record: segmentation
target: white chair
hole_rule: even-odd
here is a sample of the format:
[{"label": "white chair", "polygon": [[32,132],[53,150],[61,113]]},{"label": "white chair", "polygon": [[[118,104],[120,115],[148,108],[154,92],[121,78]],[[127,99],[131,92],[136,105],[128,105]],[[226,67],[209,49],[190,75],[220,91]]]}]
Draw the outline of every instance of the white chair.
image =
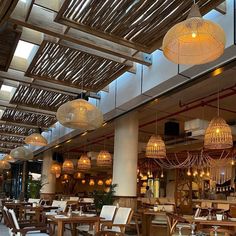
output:
[{"label": "white chair", "polygon": [[40,200],[41,199],[29,198],[28,201],[28,203],[35,203],[39,204]]},{"label": "white chair", "polygon": [[67,203],[67,201],[63,201],[53,200],[52,205],[52,206],[59,207],[63,213],[66,209]]},{"label": "white chair", "polygon": [[72,201],[79,201],[79,197],[70,197],[69,200]]},{"label": "white chair", "polygon": [[20,228],[18,221],[15,214],[14,210],[10,209],[8,211],[10,215],[9,219],[11,223],[12,227],[11,231],[14,235],[15,236],[49,236],[49,234],[45,233],[41,233],[40,230],[48,230],[48,228],[46,227],[40,227],[40,229],[39,231],[37,227],[30,227]]},{"label": "white chair", "polygon": [[124,233],[125,231],[126,226],[130,223],[133,213],[133,210],[130,208],[123,207],[119,207],[116,212],[114,219],[112,223],[108,222],[103,223],[101,227],[102,229],[102,231],[111,231],[120,233]]},{"label": "white chair", "polygon": [[[100,216],[102,219],[100,220],[101,224],[104,222],[112,222],[113,219],[115,214],[116,208],[116,206],[110,205],[104,205],[101,210],[100,215]],[[88,232],[88,233],[93,235],[94,234],[94,230],[91,226],[87,224],[84,224],[77,227],[78,230]]]}]

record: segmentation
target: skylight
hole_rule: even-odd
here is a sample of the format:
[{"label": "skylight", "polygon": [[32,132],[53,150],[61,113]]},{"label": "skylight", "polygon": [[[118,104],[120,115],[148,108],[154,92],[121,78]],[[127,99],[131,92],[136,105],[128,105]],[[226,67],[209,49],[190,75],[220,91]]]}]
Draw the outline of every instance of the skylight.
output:
[{"label": "skylight", "polygon": [[32,51],[32,49],[33,49],[35,45],[21,40],[19,40],[17,47],[15,51],[14,56],[20,57],[26,59],[28,59],[29,56]]},{"label": "skylight", "polygon": [[2,85],[1,87],[1,91],[10,92],[14,89],[14,87],[6,85]]}]

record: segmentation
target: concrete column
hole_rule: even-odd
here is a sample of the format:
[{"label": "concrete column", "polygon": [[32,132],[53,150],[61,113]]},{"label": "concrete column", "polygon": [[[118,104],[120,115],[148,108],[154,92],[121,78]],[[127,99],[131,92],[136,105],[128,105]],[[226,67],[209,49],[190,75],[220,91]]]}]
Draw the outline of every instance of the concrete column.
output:
[{"label": "concrete column", "polygon": [[116,189],[116,196],[123,197],[136,197],[137,187],[137,170],[138,148],[138,118],[136,112],[132,112],[116,120],[115,127],[114,150],[113,176],[113,184],[118,184],[118,187]]},{"label": "concrete column", "polygon": [[53,199],[55,195],[56,179],[55,175],[51,174],[50,171],[51,166],[53,163],[52,156],[52,152],[53,151],[49,150],[45,152],[44,151],[43,157],[42,176],[42,185],[43,185],[40,191],[40,194],[41,198]]}]

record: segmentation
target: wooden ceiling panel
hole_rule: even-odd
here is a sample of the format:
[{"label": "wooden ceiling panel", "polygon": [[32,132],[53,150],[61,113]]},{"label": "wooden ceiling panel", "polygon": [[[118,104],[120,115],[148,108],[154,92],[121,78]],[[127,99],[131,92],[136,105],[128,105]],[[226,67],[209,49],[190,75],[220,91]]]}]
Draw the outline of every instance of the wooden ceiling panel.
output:
[{"label": "wooden ceiling panel", "polygon": [[15,145],[19,145],[19,146],[23,144],[24,144],[24,137],[20,137],[12,136],[4,135],[0,134],[0,143],[2,142],[9,143],[11,142],[15,144]]},{"label": "wooden ceiling panel", "polygon": [[[55,20],[60,23],[94,35],[141,51],[150,53],[157,49],[161,46],[164,35],[172,26],[186,18],[193,3],[193,0],[168,0],[164,1],[134,0],[113,0],[101,1],[93,0],[89,1],[83,0],[72,0],[70,1],[65,1],[60,10]],[[196,2],[199,6],[203,15],[220,4],[224,0],[200,0]]]},{"label": "wooden ceiling panel", "polygon": [[122,74],[127,71],[130,67],[124,64],[86,53],[67,47],[54,43],[44,40],[26,72],[26,76],[61,84],[91,91],[97,92],[102,89]]},{"label": "wooden ceiling panel", "polygon": [[18,2],[18,0],[0,0],[0,26],[2,26],[8,19],[10,15],[14,9],[16,5]]},{"label": "wooden ceiling panel", "polygon": [[10,28],[5,28],[4,30],[0,31],[0,70],[5,71],[7,71],[11,62],[13,56],[18,42],[20,38],[21,32],[14,30]]},{"label": "wooden ceiling panel", "polygon": [[52,111],[57,111],[57,110],[60,106],[68,101],[75,99],[75,96],[70,95],[66,94],[61,94],[57,92],[42,89],[36,88],[31,86],[19,85],[12,98],[10,102],[10,103],[40,109]]},{"label": "wooden ceiling panel", "polygon": [[30,125],[34,125],[43,128],[47,128],[54,124],[57,121],[55,116],[47,115],[41,115],[29,112],[23,111],[24,110],[13,109],[7,108],[4,112],[2,116],[2,120],[5,121],[18,123],[20,124],[21,123]]}]

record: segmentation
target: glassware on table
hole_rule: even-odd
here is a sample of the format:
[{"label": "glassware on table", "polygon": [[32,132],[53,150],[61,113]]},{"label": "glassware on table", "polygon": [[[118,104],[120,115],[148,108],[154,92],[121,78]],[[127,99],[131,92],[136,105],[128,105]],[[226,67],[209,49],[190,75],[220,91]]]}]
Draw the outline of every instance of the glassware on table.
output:
[{"label": "glassware on table", "polygon": [[78,207],[80,208],[79,213],[80,216],[82,216],[83,212],[83,206]]},{"label": "glassware on table", "polygon": [[215,236],[219,235],[217,233],[217,229],[220,227],[218,226],[212,226],[214,230],[214,236]]},{"label": "glassware on table", "polygon": [[191,230],[191,234],[189,235],[194,236],[195,236],[196,223],[195,225],[195,223],[191,223],[190,226]]},{"label": "glassware on table", "polygon": [[207,220],[212,220],[212,214],[211,211],[212,213],[212,208],[208,208],[208,213]]}]

